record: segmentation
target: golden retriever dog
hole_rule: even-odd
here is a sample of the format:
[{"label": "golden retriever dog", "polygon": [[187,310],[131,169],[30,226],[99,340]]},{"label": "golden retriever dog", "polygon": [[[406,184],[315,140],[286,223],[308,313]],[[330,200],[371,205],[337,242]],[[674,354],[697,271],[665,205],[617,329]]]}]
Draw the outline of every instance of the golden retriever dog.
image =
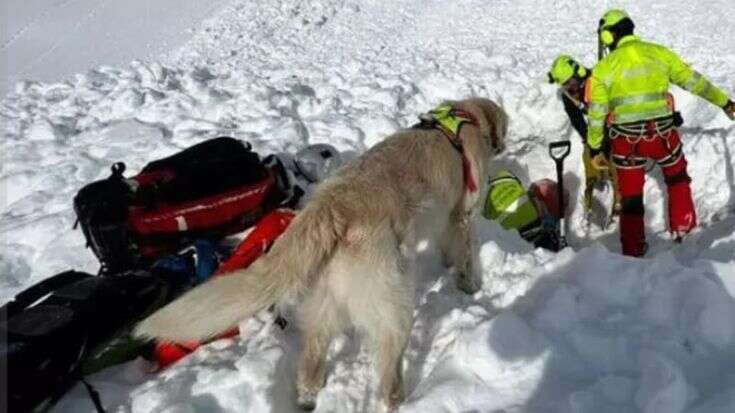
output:
[{"label": "golden retriever dog", "polygon": [[318,393],[325,383],[325,358],[333,337],[352,325],[366,337],[376,356],[382,399],[391,410],[403,400],[401,361],[412,328],[415,290],[414,263],[418,240],[434,239],[447,265],[456,276],[458,288],[470,294],[480,290],[481,279],[473,222],[479,210],[482,188],[468,189],[467,179],[479,184],[487,182],[488,165],[493,155],[503,149],[508,121],[504,110],[488,99],[474,98],[448,103],[475,121],[463,124],[459,131],[463,151],[457,149],[441,130],[430,127],[416,127],[398,131],[343,167],[318,186],[311,199],[268,253],[248,268],[204,283],[161,309],[139,324],[135,331],[136,336],[175,341],[203,340],[226,330],[272,304],[293,306],[303,342],[303,349],[297,370],[297,404],[305,409],[314,409]]}]

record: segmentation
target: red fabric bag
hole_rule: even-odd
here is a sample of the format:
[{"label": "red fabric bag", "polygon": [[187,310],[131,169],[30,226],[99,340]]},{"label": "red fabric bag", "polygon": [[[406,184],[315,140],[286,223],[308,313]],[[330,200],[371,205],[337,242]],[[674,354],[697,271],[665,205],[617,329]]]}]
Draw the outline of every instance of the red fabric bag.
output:
[{"label": "red fabric bag", "polygon": [[[278,209],[268,214],[258,223],[238,246],[229,259],[223,263],[214,276],[226,276],[236,270],[246,268],[258,258],[269,250],[273,243],[286,229],[295,216],[294,212],[288,209]],[[196,342],[176,343],[175,342],[157,343],[154,352],[154,357],[160,370],[167,367],[194,351],[201,345],[206,343]],[[210,341],[233,337],[239,333],[236,327],[219,335]]]}]

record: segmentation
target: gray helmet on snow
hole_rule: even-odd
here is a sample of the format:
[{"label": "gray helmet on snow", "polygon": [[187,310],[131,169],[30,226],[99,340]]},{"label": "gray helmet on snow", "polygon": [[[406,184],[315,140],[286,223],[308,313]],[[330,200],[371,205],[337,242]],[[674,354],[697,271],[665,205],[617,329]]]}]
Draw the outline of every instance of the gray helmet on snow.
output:
[{"label": "gray helmet on snow", "polygon": [[319,182],[327,177],[341,166],[342,161],[339,151],[331,145],[327,144],[312,144],[296,153],[294,157],[294,164],[298,173],[312,183]]}]

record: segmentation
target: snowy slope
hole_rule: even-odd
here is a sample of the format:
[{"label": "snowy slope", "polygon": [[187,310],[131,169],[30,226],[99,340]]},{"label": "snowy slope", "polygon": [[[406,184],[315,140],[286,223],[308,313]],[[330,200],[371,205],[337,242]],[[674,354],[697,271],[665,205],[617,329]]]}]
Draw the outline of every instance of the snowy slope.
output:
[{"label": "snowy slope", "polygon": [[[97,263],[72,225],[71,197],[86,182],[108,175],[109,164],[124,159],[132,171],[154,158],[220,133],[250,140],[260,152],[295,151],[309,143],[326,142],[355,155],[444,99],[478,95],[502,102],[512,121],[508,153],[496,163],[529,180],[553,176],[553,164],[545,154],[548,141],[570,137],[575,142],[566,181],[578,201],[581,145],[569,126],[554,88],[544,84],[544,74],[556,54],[568,52],[592,65],[596,44],[593,34],[598,17],[613,2],[554,1],[483,1],[355,0],[281,1],[253,5],[235,0],[197,28],[188,43],[151,61],[91,70],[66,83],[23,83],[2,101],[3,162],[0,267],[0,300],[5,301],[28,284],[70,267],[94,272]],[[483,290],[471,298],[457,291],[431,247],[420,253],[422,276],[417,296],[415,322],[404,365],[409,396],[401,412],[730,412],[735,410],[735,177],[735,128],[718,109],[680,91],[674,91],[687,122],[683,130],[701,229],[681,246],[671,245],[665,233],[664,185],[659,172],[651,172],[646,191],[646,215],[652,247],[647,260],[620,257],[616,229],[585,231],[579,207],[572,211],[570,240],[574,247],[556,255],[531,248],[490,221],[481,223]],[[112,411],[157,412],[221,411],[294,412],[292,387],[299,332],[274,328],[266,314],[240,325],[248,338],[215,342],[161,374],[147,374],[141,361],[105,370],[91,379]],[[727,0],[621,2],[633,15],[641,35],[669,45],[724,89],[735,94],[735,42],[735,16]],[[371,411],[375,406],[375,381],[368,356],[353,337],[343,337],[331,351],[328,384],[319,396],[317,411]],[[59,403],[58,411],[93,411],[80,386]]]},{"label": "snowy slope", "polygon": [[197,1],[161,0],[152,1],[142,0],[111,1],[107,0],[4,0],[0,6],[0,95],[11,91],[15,83],[24,79],[53,82],[65,79],[96,66],[126,64],[134,59],[155,58],[165,52],[181,45],[188,39],[199,22],[227,4],[229,0],[211,0],[203,4]]}]

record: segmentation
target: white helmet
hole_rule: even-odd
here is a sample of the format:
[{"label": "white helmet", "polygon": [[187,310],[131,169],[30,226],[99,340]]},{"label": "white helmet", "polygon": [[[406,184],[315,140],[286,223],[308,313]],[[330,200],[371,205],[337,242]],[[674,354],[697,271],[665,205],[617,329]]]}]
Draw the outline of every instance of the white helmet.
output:
[{"label": "white helmet", "polygon": [[301,174],[307,180],[312,183],[320,182],[341,166],[342,160],[339,151],[331,145],[327,144],[314,144],[308,146],[296,153],[294,159],[294,163],[297,173]]}]

